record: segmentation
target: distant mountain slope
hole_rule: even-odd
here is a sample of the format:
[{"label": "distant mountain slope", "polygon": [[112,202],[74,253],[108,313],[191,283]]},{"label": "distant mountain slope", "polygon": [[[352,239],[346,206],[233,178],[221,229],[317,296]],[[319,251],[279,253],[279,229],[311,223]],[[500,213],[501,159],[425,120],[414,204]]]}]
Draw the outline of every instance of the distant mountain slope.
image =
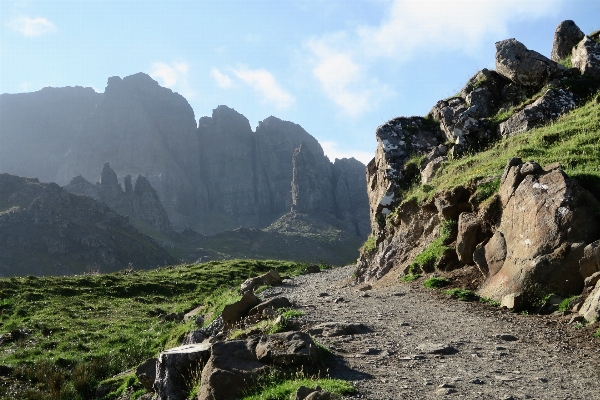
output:
[{"label": "distant mountain slope", "polygon": [[[254,132],[245,116],[226,106],[218,106],[209,117],[201,117],[197,126],[192,108],[182,96],[160,85],[146,74],[139,73],[123,78],[111,77],[103,94],[96,93],[90,88],[48,88],[32,93],[0,96],[0,171],[52,181],[64,186],[74,177],[79,175],[94,184],[104,162],[109,162],[121,181],[128,175],[145,177],[155,189],[163,204],[174,229],[192,228],[203,234],[213,234],[242,227],[264,229],[293,208],[292,181],[296,181],[296,198],[309,216],[325,212],[343,223],[348,233],[364,239],[369,231],[368,199],[366,193],[365,166],[354,159],[331,163],[316,140],[299,125],[272,116],[260,122]],[[303,168],[297,168],[294,176],[294,158],[312,160]],[[302,185],[312,179],[316,185]],[[294,156],[302,144],[302,154]]]},{"label": "distant mountain slope", "polygon": [[147,268],[174,262],[173,258],[153,240],[149,237],[140,233],[123,217],[110,210],[106,205],[89,197],[71,194],[54,183],[41,183],[36,179],[24,178],[0,173],[0,276],[27,275],[62,275],[83,273],[87,271],[96,271],[107,272],[123,269],[129,266],[136,268]]}]

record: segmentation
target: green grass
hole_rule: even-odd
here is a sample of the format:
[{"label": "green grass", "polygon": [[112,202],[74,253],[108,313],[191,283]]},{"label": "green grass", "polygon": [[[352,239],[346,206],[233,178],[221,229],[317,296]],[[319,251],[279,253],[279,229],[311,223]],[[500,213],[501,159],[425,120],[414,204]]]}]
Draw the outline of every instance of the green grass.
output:
[{"label": "green grass", "polygon": [[477,200],[481,203],[499,191],[500,185],[500,177],[490,181],[479,185],[478,186],[475,195]]},{"label": "green grass", "polygon": [[479,300],[479,296],[477,294],[470,290],[457,288],[453,288],[453,289],[444,290],[444,294],[445,293],[451,297],[463,301],[475,301]]},{"label": "green grass", "polygon": [[[148,271],[129,270],[103,275],[83,275],[67,277],[17,277],[0,279],[0,334],[20,329],[29,333],[25,338],[15,342],[0,344],[0,365],[12,366],[13,370],[11,378],[21,382],[23,393],[16,393],[19,399],[64,399],[74,400],[91,398],[99,382],[109,377],[132,368],[148,358],[156,356],[161,350],[178,345],[185,334],[194,328],[193,323],[185,324],[166,320],[159,315],[184,312],[204,304],[206,312],[216,316],[225,304],[236,297],[239,284],[245,279],[276,269],[283,275],[299,275],[306,264],[274,261],[233,260],[162,268]],[[6,386],[0,386],[0,399],[15,398],[6,394]]]},{"label": "green grass", "polygon": [[431,244],[422,252],[418,254],[408,268],[408,275],[414,275],[421,271],[430,271],[434,269],[435,264],[449,247],[443,244],[451,238],[453,228],[456,222],[451,220],[445,220],[440,227],[440,232],[437,238],[433,240]]},{"label": "green grass", "polygon": [[400,280],[403,282],[411,282],[421,277],[421,275],[419,274],[413,274],[409,273],[401,277]]},{"label": "green grass", "polygon": [[289,330],[289,326],[292,319],[305,315],[303,311],[282,308],[276,311],[279,316],[262,320],[251,326],[240,329],[233,330],[230,334],[230,339],[234,339],[244,337],[253,332],[260,332],[263,334],[273,334]]},{"label": "green grass", "polygon": [[569,69],[573,67],[572,62],[572,55],[570,54],[563,59],[558,63]]},{"label": "green grass", "polygon": [[448,279],[439,277],[432,277],[434,278],[430,278],[423,282],[423,286],[427,288],[434,289],[436,289],[444,287],[450,284],[450,282]]},{"label": "green grass", "polygon": [[361,247],[359,251],[363,254],[369,254],[374,252],[377,248],[376,238],[377,237],[370,235]]},{"label": "green grass", "polygon": [[429,183],[435,189],[426,191],[419,185],[413,185],[403,193],[404,203],[414,199],[420,202],[433,197],[435,193],[451,190],[455,187],[468,185],[488,177],[501,175],[508,159],[512,157],[521,157],[524,161],[533,160],[543,166],[559,161],[567,174],[580,182],[584,187],[600,198],[600,95],[596,95],[593,99],[572,112],[561,117],[548,125],[503,140],[492,145],[488,149],[454,160],[450,160],[444,164]]},{"label": "green grass", "polygon": [[356,389],[348,382],[339,379],[323,378],[306,378],[302,377],[290,379],[283,379],[275,377],[266,381],[249,395],[243,398],[243,400],[293,400],[295,393],[300,386],[304,386],[312,388],[319,386],[323,389],[338,396],[355,393]]},{"label": "green grass", "polygon": [[492,299],[485,297],[480,297],[479,300],[480,303],[487,304],[494,307],[499,307],[501,304],[501,302],[496,301]]},{"label": "green grass", "polygon": [[562,312],[567,311],[571,308],[569,306],[572,300],[578,297],[579,296],[572,296],[567,298],[566,298],[559,304],[558,311]]}]

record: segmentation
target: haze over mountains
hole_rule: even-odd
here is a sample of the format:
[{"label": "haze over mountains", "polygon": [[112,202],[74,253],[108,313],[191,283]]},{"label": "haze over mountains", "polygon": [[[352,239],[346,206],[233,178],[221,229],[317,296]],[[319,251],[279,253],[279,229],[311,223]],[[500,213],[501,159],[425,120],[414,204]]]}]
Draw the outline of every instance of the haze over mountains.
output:
[{"label": "haze over mountains", "polygon": [[[247,117],[222,104],[196,123],[194,112],[184,97],[161,86],[146,74],[138,73],[124,78],[110,77],[104,93],[81,87],[45,88],[38,92],[0,95],[0,172],[39,179],[43,182],[55,182],[74,193],[85,194],[106,203],[117,212],[148,223],[172,240],[175,232],[190,228],[205,236],[242,228],[260,229],[277,234],[299,234],[297,227],[309,225],[321,233],[332,227],[338,234],[351,239],[353,246],[365,239],[370,230],[364,164],[354,159],[343,159],[330,162],[319,143],[299,125],[271,116],[260,122],[253,132]],[[146,196],[144,205],[152,210],[150,214],[142,206],[142,195]],[[96,184],[101,172],[104,183]],[[164,209],[152,202],[155,197]],[[131,176],[136,180],[134,190]]]}]

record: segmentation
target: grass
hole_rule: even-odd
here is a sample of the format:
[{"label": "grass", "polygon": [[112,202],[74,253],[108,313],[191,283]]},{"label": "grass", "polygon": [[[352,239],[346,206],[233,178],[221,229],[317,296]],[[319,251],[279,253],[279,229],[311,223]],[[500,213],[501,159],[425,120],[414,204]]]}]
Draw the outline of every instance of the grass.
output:
[{"label": "grass", "polygon": [[[238,285],[246,279],[276,269],[283,275],[299,275],[306,264],[274,261],[232,260],[162,268],[146,271],[129,270],[103,275],[82,275],[66,277],[17,277],[0,279],[0,319],[1,333],[20,330],[28,334],[19,340],[0,344],[0,365],[12,367],[11,381],[18,382],[21,389],[15,396],[24,399],[64,399],[75,400],[92,398],[99,382],[121,372],[135,367],[145,360],[155,356],[164,349],[178,345],[185,334],[194,328],[193,321],[187,324],[165,320],[164,315],[188,311],[203,304],[206,311],[216,316],[226,303],[237,297]],[[15,394],[7,394],[7,385],[0,387],[0,399],[14,398]]]},{"label": "grass", "polygon": [[475,293],[473,291],[466,289],[454,288],[452,289],[444,290],[444,294],[445,293],[451,297],[463,301],[475,301],[479,300],[479,296]]},{"label": "grass", "polygon": [[571,308],[569,306],[571,302],[571,301],[580,296],[572,296],[567,298],[566,298],[559,304],[558,311],[562,312],[567,311]]},{"label": "grass", "polygon": [[361,245],[360,252],[363,254],[369,254],[374,252],[377,248],[376,237],[371,235],[369,235],[369,236],[362,246]]},{"label": "grass", "polygon": [[448,279],[440,277],[432,277],[423,282],[423,286],[430,289],[436,289],[444,287],[450,284],[450,282]]},{"label": "grass", "polygon": [[294,399],[295,393],[300,386],[304,386],[312,388],[319,386],[323,389],[337,396],[355,393],[356,389],[348,382],[338,379],[313,377],[315,378],[300,377],[288,379],[275,376],[266,380],[256,389],[241,400],[287,400]]},{"label": "grass", "polygon": [[413,185],[403,193],[404,203],[416,199],[419,203],[433,197],[435,193],[446,191],[458,186],[464,186],[475,183],[491,176],[501,176],[507,161],[510,157],[521,157],[524,161],[534,160],[542,166],[557,162],[561,164],[565,172],[597,196],[600,197],[600,94],[596,96],[580,107],[545,126],[533,129],[524,134],[513,136],[492,145],[487,149],[473,154],[468,154],[461,158],[444,163],[436,175],[429,183],[435,190],[424,191],[420,185]]},{"label": "grass", "polygon": [[495,307],[499,307],[501,304],[501,302],[485,297],[479,297],[479,302],[485,304]]},{"label": "grass", "polygon": [[303,311],[282,308],[277,311],[278,316],[274,318],[265,319],[251,326],[241,329],[235,329],[230,334],[230,339],[234,339],[244,337],[253,332],[257,331],[266,334],[274,334],[288,330],[291,319],[305,315]]},{"label": "grass", "polygon": [[414,274],[410,273],[401,277],[400,280],[403,282],[411,282],[416,280],[422,276],[419,274]]},{"label": "grass", "polygon": [[477,187],[475,195],[477,200],[481,203],[499,191],[500,185],[500,177],[495,179],[481,184]]},{"label": "grass", "polygon": [[417,255],[408,268],[408,273],[409,275],[418,273],[420,271],[430,271],[434,269],[435,264],[449,247],[443,244],[451,238],[454,225],[456,225],[456,222],[451,220],[447,220],[442,222],[439,235],[424,251]]}]

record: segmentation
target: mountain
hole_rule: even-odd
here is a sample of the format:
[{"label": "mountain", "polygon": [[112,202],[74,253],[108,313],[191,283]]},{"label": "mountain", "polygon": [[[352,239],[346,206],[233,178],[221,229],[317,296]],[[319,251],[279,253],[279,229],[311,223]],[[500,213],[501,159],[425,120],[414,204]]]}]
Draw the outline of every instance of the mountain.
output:
[{"label": "mountain", "polygon": [[[138,73],[124,78],[110,77],[103,95],[88,88],[48,88],[32,93],[0,95],[0,171],[67,185],[76,175],[94,183],[102,166],[108,161],[121,182],[126,176],[144,176],[156,191],[175,230],[191,228],[203,234],[213,234],[242,227],[263,229],[291,210],[294,203],[292,191],[296,190],[296,200],[311,213],[327,213],[344,223],[350,233],[364,239],[368,232],[368,204],[364,166],[354,159],[329,162],[317,140],[298,125],[272,116],[260,122],[254,132],[243,115],[226,106],[218,106],[209,117],[201,117],[197,125],[192,108],[182,96],[162,87],[146,74]],[[317,178],[315,186],[302,184],[303,180]],[[302,203],[311,198],[319,200],[309,205]]]},{"label": "mountain", "polygon": [[168,253],[151,238],[142,234],[129,223],[127,218],[116,213],[103,203],[86,196],[72,194],[54,183],[41,183],[36,179],[19,177],[7,174],[0,174],[0,276],[27,275],[62,275],[79,274],[87,272],[107,272],[119,270],[129,267],[138,268],[145,268],[167,264],[175,261]]}]

